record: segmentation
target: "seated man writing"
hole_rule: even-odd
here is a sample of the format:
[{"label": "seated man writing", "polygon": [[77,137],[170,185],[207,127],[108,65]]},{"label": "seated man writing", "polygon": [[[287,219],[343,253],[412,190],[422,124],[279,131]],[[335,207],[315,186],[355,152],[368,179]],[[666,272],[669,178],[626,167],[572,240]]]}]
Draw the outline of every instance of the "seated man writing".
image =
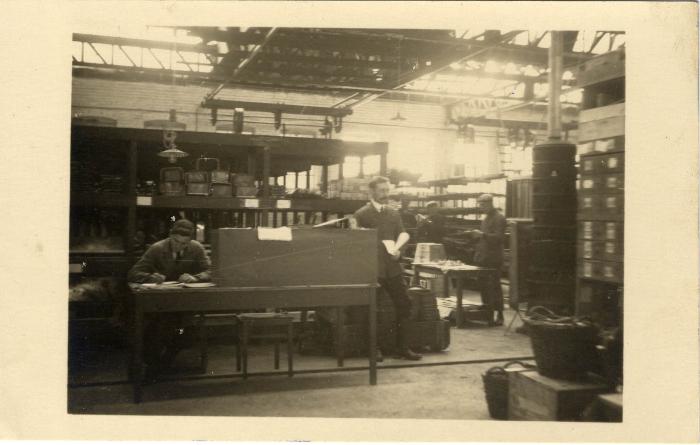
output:
[{"label": "seated man writing", "polygon": [[170,237],[152,244],[141,258],[131,269],[128,274],[128,281],[138,283],[161,283],[165,281],[177,281],[185,283],[202,282],[210,281],[210,260],[203,246],[192,238],[194,230],[194,224],[188,220],[182,219],[175,222],[170,231]]},{"label": "seated man writing", "polygon": [[[174,223],[169,237],[153,244],[130,270],[127,276],[128,282],[141,283],[162,283],[166,281],[178,281],[184,283],[205,282],[210,281],[211,262],[203,246],[192,238],[194,230],[194,223],[182,218]],[[181,346],[179,339],[187,320],[192,315],[181,313],[164,313],[151,316],[146,321],[144,340],[144,360],[147,366],[146,373],[147,380],[154,378],[159,371],[170,366]]]}]

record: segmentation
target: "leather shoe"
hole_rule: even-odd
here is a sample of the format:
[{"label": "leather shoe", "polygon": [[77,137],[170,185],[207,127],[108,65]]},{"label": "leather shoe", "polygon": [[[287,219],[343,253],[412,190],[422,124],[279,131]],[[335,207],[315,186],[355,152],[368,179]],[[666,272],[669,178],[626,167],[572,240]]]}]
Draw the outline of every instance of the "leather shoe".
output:
[{"label": "leather shoe", "polygon": [[495,326],[501,326],[504,324],[504,320],[503,313],[499,311],[496,318],[495,322]]},{"label": "leather shoe", "polygon": [[382,353],[380,349],[377,349],[376,352],[376,362],[383,362],[384,360],[383,354]]},{"label": "leather shoe", "polygon": [[398,358],[402,358],[403,359],[416,361],[422,359],[422,355],[414,352],[411,349],[407,348],[398,353]]}]

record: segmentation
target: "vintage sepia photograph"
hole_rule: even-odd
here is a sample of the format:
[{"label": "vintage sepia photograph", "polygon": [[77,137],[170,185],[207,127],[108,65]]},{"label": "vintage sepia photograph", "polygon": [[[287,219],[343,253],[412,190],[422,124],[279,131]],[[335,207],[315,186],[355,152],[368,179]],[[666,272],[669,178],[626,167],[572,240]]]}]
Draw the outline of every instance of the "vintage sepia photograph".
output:
[{"label": "vintage sepia photograph", "polygon": [[79,25],[72,29],[67,413],[86,414],[599,422],[622,423],[624,310],[626,31],[611,29],[459,29],[137,25],[117,22],[112,27]]},{"label": "vintage sepia photograph", "polygon": [[548,1],[141,1],[35,1],[3,3],[0,39],[4,64],[0,74],[3,207],[0,390],[0,440],[432,443],[697,443],[700,439],[699,226],[698,2]]}]

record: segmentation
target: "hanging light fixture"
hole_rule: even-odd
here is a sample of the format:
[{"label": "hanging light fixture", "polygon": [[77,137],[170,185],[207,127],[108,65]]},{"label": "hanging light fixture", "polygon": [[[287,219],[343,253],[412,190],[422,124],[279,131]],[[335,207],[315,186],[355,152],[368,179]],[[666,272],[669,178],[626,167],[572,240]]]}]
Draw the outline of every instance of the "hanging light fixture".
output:
[{"label": "hanging light fixture", "polygon": [[[397,47],[398,51],[397,60],[397,87],[401,82],[401,41],[400,39]],[[407,119],[401,115],[400,110],[397,109],[396,114],[390,119],[393,121],[403,121]]]},{"label": "hanging light fixture", "polygon": [[[186,130],[186,125],[177,121],[176,114],[176,109],[173,108],[169,110],[169,120],[155,120],[143,122],[146,128],[158,128],[163,130],[163,150],[158,153],[159,157],[167,158],[169,163],[176,163],[178,159],[188,156],[188,153],[178,149],[175,144],[175,140],[177,136],[176,130]],[[171,73],[172,77],[171,90],[171,96],[175,98],[175,73],[174,68],[171,63]],[[216,121],[216,112],[212,112],[212,121]],[[174,41],[172,51],[177,51],[177,45]]]},{"label": "hanging light fixture", "polygon": [[177,132],[173,129],[164,129],[163,134],[163,145],[164,149],[157,154],[161,157],[167,158],[170,163],[176,163],[179,158],[187,157],[188,153],[178,149],[175,143]]}]

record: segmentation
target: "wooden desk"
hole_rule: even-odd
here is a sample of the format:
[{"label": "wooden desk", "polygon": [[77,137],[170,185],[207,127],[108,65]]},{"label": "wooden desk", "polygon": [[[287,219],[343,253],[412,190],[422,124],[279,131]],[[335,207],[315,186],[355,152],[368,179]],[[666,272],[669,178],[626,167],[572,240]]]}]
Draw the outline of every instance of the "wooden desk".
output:
[{"label": "wooden desk", "polygon": [[[144,315],[148,313],[177,312],[200,312],[250,310],[270,308],[289,309],[304,309],[323,307],[367,306],[369,317],[369,350],[369,377],[371,385],[376,385],[377,380],[376,363],[376,284],[355,284],[351,285],[272,286],[268,287],[216,287],[196,289],[181,288],[169,289],[148,289],[140,288],[132,289],[133,305],[131,372],[134,392],[134,402],[139,404],[142,399],[142,387],[144,375],[143,354],[143,333]],[[338,359],[340,367],[343,359],[341,349]],[[342,337],[342,325],[340,325],[340,333]]]},{"label": "wooden desk", "polygon": [[413,263],[414,280],[418,281],[420,272],[435,273],[443,275],[444,281],[444,287],[445,297],[449,298],[449,286],[450,278],[456,278],[457,286],[456,321],[456,326],[459,328],[463,327],[463,314],[462,309],[463,295],[462,278],[467,278],[477,276],[481,273],[489,273],[494,270],[475,266],[466,265],[457,267],[442,267],[438,264],[430,263]]}]

